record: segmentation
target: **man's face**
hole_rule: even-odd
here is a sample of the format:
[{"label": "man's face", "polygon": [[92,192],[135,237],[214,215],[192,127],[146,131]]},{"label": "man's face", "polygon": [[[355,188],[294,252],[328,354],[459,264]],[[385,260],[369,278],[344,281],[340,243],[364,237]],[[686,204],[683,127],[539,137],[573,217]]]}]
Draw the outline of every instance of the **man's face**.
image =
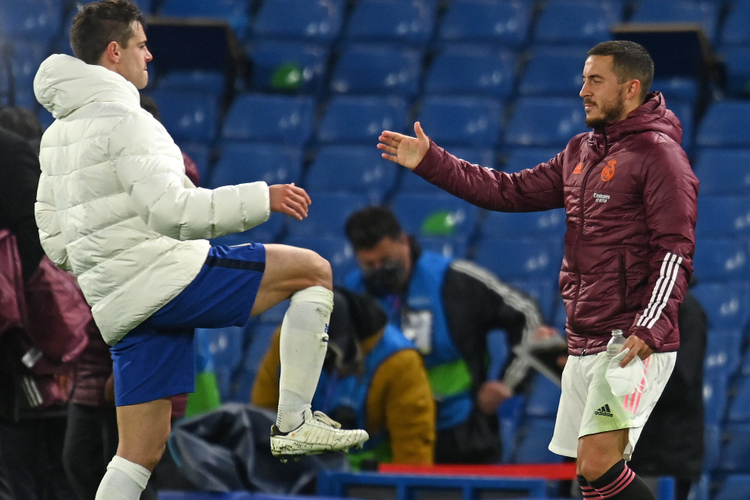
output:
[{"label": "man's face", "polygon": [[398,290],[393,289],[389,292],[401,291],[408,281],[412,266],[411,261],[411,251],[407,236],[403,234],[400,238],[394,239],[390,237],[385,237],[373,247],[368,249],[359,249],[355,251],[355,256],[362,272],[366,276],[379,271],[385,271],[393,266],[391,264],[399,264],[404,273],[399,277]]},{"label": "man's face", "polygon": [[583,85],[579,94],[583,99],[586,116],[585,122],[588,127],[597,128],[603,127],[605,123],[618,121],[627,118],[627,114],[625,110],[625,98],[628,82],[619,83],[617,75],[613,72],[613,56],[593,56],[587,57],[583,72]]},{"label": "man's face", "polygon": [[120,55],[120,59],[117,65],[117,72],[136,86],[139,90],[145,88],[148,82],[147,63],[153,59],[153,58],[146,46],[146,36],[142,25],[137,21],[133,23],[133,35],[128,41],[127,48],[119,47]]}]

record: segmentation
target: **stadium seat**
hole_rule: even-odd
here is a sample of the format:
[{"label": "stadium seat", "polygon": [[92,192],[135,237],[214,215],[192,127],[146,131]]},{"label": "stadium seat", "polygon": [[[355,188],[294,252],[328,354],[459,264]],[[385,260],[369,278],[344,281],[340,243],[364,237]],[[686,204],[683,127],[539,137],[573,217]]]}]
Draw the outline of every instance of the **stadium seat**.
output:
[{"label": "stadium seat", "polygon": [[700,24],[709,40],[713,43],[717,42],[719,11],[719,2],[684,0],[675,0],[667,2],[660,0],[639,0],[629,20],[634,23],[696,23]]},{"label": "stadium seat", "polygon": [[[484,167],[495,168],[495,154],[493,149],[489,148],[475,148],[455,146],[447,146],[448,152],[461,159]],[[409,193],[438,193],[445,194],[443,190],[423,179],[417,175],[407,171],[403,171],[398,188],[398,192]]]},{"label": "stadium seat", "polygon": [[[460,45],[458,46],[448,45],[436,55],[426,72],[424,86],[425,94],[488,96],[506,100],[513,89],[515,75],[516,57],[512,52],[496,48]],[[580,83],[580,70],[578,79]]]},{"label": "stadium seat", "polygon": [[694,167],[694,171],[700,181],[700,195],[719,196],[750,196],[750,149],[719,149],[710,148],[697,151]]},{"label": "stadium seat", "polygon": [[285,300],[280,303],[272,307],[264,312],[258,316],[258,321],[261,323],[270,323],[277,327],[281,323],[287,310],[291,301]]},{"label": "stadium seat", "polygon": [[521,427],[518,432],[518,441],[513,460],[514,463],[562,463],[563,457],[555,454],[548,450],[548,445],[553,435],[555,422],[555,418],[528,418],[521,422]]},{"label": "stadium seat", "polygon": [[280,324],[269,322],[249,322],[245,327],[246,335],[249,339],[249,343],[243,353],[243,359],[240,367],[236,370],[233,381],[233,390],[231,394],[231,399],[238,402],[247,403],[250,399],[255,378],[261,362],[269,347],[272,336]]},{"label": "stadium seat", "polygon": [[747,240],[742,239],[712,238],[703,238],[698,242],[693,260],[694,274],[699,282],[711,281],[716,282],[721,282],[735,280],[745,280],[750,281],[750,246]]},{"label": "stadium seat", "polygon": [[296,0],[266,0],[261,4],[256,16],[253,28],[253,36],[258,39],[284,38],[314,41],[329,44],[339,36],[343,21],[343,3],[332,0],[302,1]]},{"label": "stadium seat", "polygon": [[244,0],[215,0],[208,2],[201,0],[162,0],[158,9],[159,15],[167,17],[193,17],[226,20],[239,40],[244,40],[248,38],[251,13],[249,9],[249,3]]},{"label": "stadium seat", "polygon": [[513,146],[556,147],[563,148],[574,135],[588,130],[585,124],[585,114],[580,98],[538,97],[521,97],[516,102],[506,133],[506,144]]},{"label": "stadium seat", "polygon": [[[0,4],[0,38],[13,41],[21,39],[33,40],[37,43],[48,45],[52,39],[61,31],[63,16],[64,2],[45,0],[25,0],[21,1],[5,1]],[[26,54],[19,54],[20,57]]]},{"label": "stadium seat", "polygon": [[698,218],[696,228],[696,236],[700,239],[709,237],[714,238],[745,238],[750,236],[750,198],[746,197],[714,196],[698,196]]},{"label": "stadium seat", "polygon": [[532,48],[530,59],[526,65],[520,78],[518,88],[519,94],[525,96],[549,96],[576,97],[582,86],[582,70],[588,48],[576,46],[567,47],[563,46],[540,46]]},{"label": "stadium seat", "polygon": [[298,96],[287,96],[260,94],[246,94],[236,97],[226,115],[220,137],[225,141],[252,141],[281,143],[301,147],[305,145],[310,138],[313,130],[315,107],[315,102],[312,97]]},{"label": "stadium seat", "polygon": [[[733,393],[728,406],[727,417],[728,422],[746,423],[750,422],[750,404],[747,403],[750,401],[750,377],[746,376],[741,376],[736,382],[737,386]],[[748,472],[750,472],[750,466],[748,466]]]},{"label": "stadium seat", "polygon": [[418,241],[423,249],[437,253],[450,258],[462,259],[466,258],[467,250],[467,238],[463,236],[419,236]]},{"label": "stadium seat", "polygon": [[276,144],[250,143],[231,143],[224,146],[220,158],[212,170],[209,186],[213,188],[226,185],[232,185],[247,182],[264,181],[269,184],[299,183],[302,169],[302,154],[298,148]]},{"label": "stadium seat", "polygon": [[744,473],[750,473],[750,424],[744,423],[739,424],[729,424],[724,427],[724,431],[725,437],[721,451],[719,464],[718,466],[722,471]]},{"label": "stadium seat", "polygon": [[482,222],[482,237],[513,238],[531,237],[536,238],[547,238],[562,245],[562,239],[566,230],[566,216],[564,208],[546,211],[514,213],[500,212],[488,212]]},{"label": "stadium seat", "polygon": [[715,376],[722,377],[726,380],[740,367],[740,357],[743,341],[743,336],[741,330],[719,330],[711,329],[708,334],[704,358],[704,374],[708,379]]},{"label": "stadium seat", "polygon": [[513,48],[522,46],[527,39],[531,17],[531,4],[526,2],[497,0],[454,0],[448,7],[439,24],[438,43],[473,42],[489,43]]},{"label": "stadium seat", "polygon": [[[534,44],[581,44],[591,46],[611,38],[610,28],[620,21],[620,15],[619,4],[599,1],[585,0],[568,0],[548,3],[537,19],[533,36]],[[581,70],[583,66],[583,59],[577,65]],[[579,15],[582,11],[588,13],[583,18]]]},{"label": "stadium seat", "polygon": [[709,329],[723,329],[745,331],[750,317],[750,309],[748,305],[750,301],[750,283],[746,282],[736,281],[732,282],[708,283],[699,283],[692,288],[693,293],[698,299],[707,313],[709,322]]},{"label": "stadium seat", "polygon": [[292,221],[288,226],[289,236],[339,236],[343,234],[345,222],[349,215],[355,211],[365,207],[367,201],[362,195],[351,193],[313,192],[307,191],[312,200],[307,219],[300,221]]},{"label": "stadium seat", "polygon": [[[18,98],[20,93],[28,95],[31,99],[29,108],[34,108],[37,104],[33,94],[33,80],[41,64],[49,54],[49,50],[48,43],[40,40],[24,39],[16,39],[11,42],[13,54],[11,61],[11,65],[15,86],[17,101],[22,100]],[[16,105],[26,104],[27,103],[17,102]],[[23,99],[27,101],[30,99]]]},{"label": "stadium seat", "polygon": [[503,107],[500,101],[492,98],[479,97],[426,96],[423,100],[417,118],[420,122],[426,134],[438,144],[444,147],[455,145],[477,147],[492,147],[498,144],[501,138],[502,128]]},{"label": "stadium seat", "polygon": [[285,91],[316,95],[323,90],[330,53],[328,46],[303,41],[287,40],[265,40],[261,39],[253,43],[246,52],[248,58],[252,65],[251,85],[253,90],[259,92]]},{"label": "stadium seat", "polygon": [[339,95],[331,98],[318,126],[316,139],[320,143],[363,143],[373,147],[377,142],[377,138],[383,130],[392,130],[398,132],[404,132],[407,114],[406,102],[402,98],[381,96],[373,97],[349,96]]},{"label": "stadium seat", "polygon": [[561,388],[540,373],[534,373],[533,378],[533,384],[528,396],[528,398],[524,412],[528,416],[554,418],[557,413],[558,405],[561,394]]},{"label": "stadium seat", "polygon": [[670,103],[668,103],[668,107],[680,121],[682,129],[682,138],[681,145],[687,154],[691,154],[694,143],[694,122],[693,118],[694,110],[694,106],[692,102],[682,102],[678,100],[674,100]]},{"label": "stadium seat", "polygon": [[293,235],[288,237],[283,243],[297,247],[309,249],[314,251],[327,260],[331,264],[334,284],[343,285],[344,279],[349,273],[357,268],[357,264],[354,256],[354,252],[347,239],[343,235],[343,227],[338,230],[338,235],[321,236],[313,235]]},{"label": "stadium seat", "polygon": [[526,169],[532,168],[541,163],[547,162],[556,156],[561,150],[561,148],[538,148],[514,147],[510,149],[507,157],[503,163],[502,170],[509,173],[516,172]]},{"label": "stadium seat", "polygon": [[305,176],[304,187],[309,190],[334,192],[347,191],[364,195],[371,204],[379,204],[393,188],[399,173],[398,166],[382,158],[374,147],[370,146],[348,145],[326,145],[319,149]]},{"label": "stadium seat", "polygon": [[160,89],[181,90],[197,90],[206,92],[210,94],[219,95],[223,94],[227,87],[227,77],[223,72],[215,71],[194,70],[190,71],[186,70],[174,70],[164,74],[158,74],[156,81],[156,87]]},{"label": "stadium seat", "polygon": [[713,498],[713,500],[746,500],[750,491],[750,474],[729,474],[726,478],[716,494]]},{"label": "stadium seat", "polygon": [[650,89],[653,91],[659,91],[665,96],[667,107],[671,109],[674,102],[690,103],[696,103],[700,92],[699,85],[697,78],[675,76],[664,78],[654,78]]},{"label": "stadium seat", "polygon": [[717,427],[722,425],[726,408],[728,396],[727,386],[728,382],[728,376],[725,372],[713,371],[704,374],[703,385],[704,419],[707,426],[712,425]]},{"label": "stadium seat", "polygon": [[750,45],[750,25],[748,25],[748,19],[750,19],[750,1],[734,1],[729,3],[729,9],[725,18],[721,32],[721,42],[724,47],[735,45],[736,46],[742,45],[746,46]]},{"label": "stadium seat", "polygon": [[346,24],[345,38],[350,41],[371,41],[393,42],[422,47],[429,42],[433,31],[435,20],[436,3],[431,0],[411,0],[407,2],[396,0],[360,0],[355,4]]},{"label": "stadium seat", "polygon": [[475,229],[479,211],[477,207],[451,195],[440,195],[416,193],[406,193],[400,192],[393,199],[391,206],[405,231],[419,238],[425,236],[457,236],[470,237]]},{"label": "stadium seat", "polygon": [[177,141],[192,141],[210,143],[216,135],[218,123],[218,103],[215,97],[200,91],[174,90],[157,90],[149,93],[158,105],[162,123],[173,138]]},{"label": "stadium seat", "polygon": [[477,245],[477,250],[474,260],[479,264],[494,272],[500,279],[507,281],[521,279],[547,278],[551,280],[556,280],[559,274],[562,260],[562,245],[554,245],[546,239],[491,238],[485,237],[480,240]]},{"label": "stadium seat", "polygon": [[422,54],[420,50],[393,45],[371,44],[353,44],[344,48],[337,61],[331,75],[330,90],[335,93],[342,94],[372,95],[376,94],[397,95],[409,98],[413,97],[417,92],[421,75]]},{"label": "stadium seat", "polygon": [[196,342],[196,351],[205,358],[210,359],[214,370],[232,371],[238,367],[242,359],[244,347],[244,332],[242,327],[231,326],[226,328],[207,329],[199,328],[195,330]]},{"label": "stadium seat", "polygon": [[729,96],[735,98],[746,98],[750,93],[750,44],[741,46],[731,47],[725,48],[722,52],[725,65],[725,74],[727,91]]}]

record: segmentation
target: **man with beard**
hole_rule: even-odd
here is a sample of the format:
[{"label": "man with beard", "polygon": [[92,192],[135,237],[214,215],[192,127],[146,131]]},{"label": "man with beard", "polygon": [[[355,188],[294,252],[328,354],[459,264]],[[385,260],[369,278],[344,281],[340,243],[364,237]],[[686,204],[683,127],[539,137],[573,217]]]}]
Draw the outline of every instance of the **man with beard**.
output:
[{"label": "man with beard", "polygon": [[422,251],[416,241],[403,232],[394,213],[386,207],[371,206],[354,213],[346,222],[345,232],[353,247],[359,268],[346,278],[346,287],[358,292],[368,292],[379,299],[391,322],[400,326],[404,334],[410,338],[422,355],[437,405],[435,463],[496,463],[502,458],[497,413],[500,405],[511,396],[527,374],[528,363],[512,355],[499,380],[487,380],[487,335],[494,329],[504,329],[510,346],[556,336],[556,330],[545,326],[537,304],[532,298],[502,282],[489,271],[465,260],[452,260],[434,252]]},{"label": "man with beard", "polygon": [[[691,275],[695,240],[698,182],[680,145],[682,134],[681,125],[659,92],[647,93],[653,78],[653,61],[644,47],[629,41],[607,41],[590,49],[584,67],[581,94],[590,131],[573,137],[564,150],[549,161],[518,173],[508,174],[463,162],[430,141],[419,124],[415,123],[415,138],[385,130],[379,138],[383,157],[400,164],[447,191],[485,209],[509,212],[537,211],[566,207],[567,221],[564,258],[560,275],[560,287],[567,314],[566,330],[569,356],[562,377],[562,394],[550,451],[576,459],[582,496],[622,500],[655,498],[650,489],[626,466],[645,423],[672,372],[679,343],[678,312]],[[606,353],[612,330],[622,330],[627,338],[621,353],[609,360]],[[629,395],[615,389],[617,377],[625,380]],[[637,356],[646,368],[638,366]]]}]

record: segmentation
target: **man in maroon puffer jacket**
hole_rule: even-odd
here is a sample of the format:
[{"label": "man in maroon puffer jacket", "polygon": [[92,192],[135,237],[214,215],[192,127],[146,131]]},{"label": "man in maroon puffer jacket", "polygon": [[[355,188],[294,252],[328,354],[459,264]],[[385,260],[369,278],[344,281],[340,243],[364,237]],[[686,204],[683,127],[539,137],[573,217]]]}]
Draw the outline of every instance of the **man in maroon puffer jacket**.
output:
[{"label": "man in maroon puffer jacket", "polygon": [[[644,47],[629,41],[609,41],[590,49],[583,69],[583,85],[580,93],[591,132],[575,135],[560,154],[530,170],[509,174],[470,164],[446,152],[427,138],[419,123],[415,123],[415,138],[385,130],[379,138],[383,157],[403,165],[439,187],[484,209],[511,212],[538,211],[565,207],[567,218],[564,258],[560,275],[560,288],[567,314],[566,331],[570,356],[563,375],[561,400],[550,451],[576,459],[583,496],[612,499],[654,499],[653,494],[626,465],[648,416],[670,376],[679,344],[677,313],[691,275],[697,205],[698,182],[681,147],[682,128],[659,92],[647,93],[653,78],[653,61]],[[608,364],[606,346],[614,329],[624,330],[627,340],[622,353],[610,366],[609,372],[617,376],[619,367],[635,368],[640,357],[646,370],[632,372],[633,393],[616,397],[606,376]]]}]

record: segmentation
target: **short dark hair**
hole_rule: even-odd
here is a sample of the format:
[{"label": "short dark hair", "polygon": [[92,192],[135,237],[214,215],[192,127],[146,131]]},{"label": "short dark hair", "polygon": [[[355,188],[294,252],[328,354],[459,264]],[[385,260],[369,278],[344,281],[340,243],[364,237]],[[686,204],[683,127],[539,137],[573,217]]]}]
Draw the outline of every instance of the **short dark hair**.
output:
[{"label": "short dark hair", "polygon": [[79,10],[73,20],[70,35],[70,43],[74,53],[78,58],[89,64],[97,64],[109,44],[114,40],[126,49],[129,39],[134,35],[133,22],[138,22],[145,27],[145,18],[139,8],[130,0],[104,0],[77,7]]},{"label": "short dark hair", "polygon": [[589,56],[613,56],[613,71],[618,76],[618,80],[621,84],[630,79],[637,79],[641,84],[641,91],[640,95],[641,101],[644,101],[652,83],[654,74],[654,63],[648,51],[641,45],[632,41],[622,40],[616,40],[599,43],[588,51]]},{"label": "short dark hair", "polygon": [[364,249],[369,249],[375,247],[383,238],[388,237],[395,240],[402,236],[402,230],[398,220],[393,212],[389,208],[381,206],[370,206],[355,212],[348,218],[345,224],[345,230],[346,236],[355,250]]}]

